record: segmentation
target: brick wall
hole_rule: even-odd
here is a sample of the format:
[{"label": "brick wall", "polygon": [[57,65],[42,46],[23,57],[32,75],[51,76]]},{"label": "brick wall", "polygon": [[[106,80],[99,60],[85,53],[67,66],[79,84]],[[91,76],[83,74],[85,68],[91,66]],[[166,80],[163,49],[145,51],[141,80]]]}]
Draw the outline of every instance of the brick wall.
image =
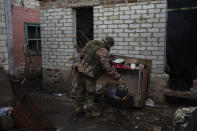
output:
[{"label": "brick wall", "polygon": [[73,35],[74,37],[74,33],[73,22],[74,24],[73,17],[73,13],[71,8],[53,8],[51,9],[41,10],[41,33],[42,53],[42,58],[43,76],[44,80],[53,81],[57,83],[61,80],[59,79],[64,79],[68,76],[65,75],[67,71],[71,68],[72,62],[71,58],[75,49],[73,44],[74,40]]},{"label": "brick wall", "polygon": [[[23,73],[25,66],[25,60],[23,47],[25,44],[25,31],[24,26],[25,28],[25,22],[28,23],[40,23],[40,11],[36,9],[33,9],[21,7],[13,6],[12,9],[13,28],[13,33],[14,51],[14,58],[15,74],[17,75],[21,75],[19,74]],[[32,71],[32,73],[37,73],[41,71],[41,55],[36,55],[38,56],[32,56],[32,62],[30,68]]]},{"label": "brick wall", "polygon": [[7,42],[6,25],[5,10],[4,4],[4,0],[1,0],[0,3],[0,66],[3,66],[5,70],[8,70],[9,66],[8,68],[8,53]]},{"label": "brick wall", "polygon": [[39,9],[40,8],[40,4],[39,1],[35,0],[12,0],[12,4],[13,6],[17,6],[26,8],[30,8]]},{"label": "brick wall", "polygon": [[99,40],[108,35],[114,36],[116,42],[114,47],[112,48],[111,53],[119,54],[132,57],[145,59],[152,60],[152,64],[151,77],[165,77],[164,70],[164,63],[165,45],[166,23],[166,9],[167,5],[166,0],[161,0],[163,1],[143,2],[124,4],[119,4],[108,6],[98,6],[94,7],[94,38]]},{"label": "brick wall", "polygon": [[141,2],[145,2],[158,1],[156,0],[42,0],[44,1],[40,2],[40,8],[43,9],[56,8],[71,7],[90,6],[101,5],[105,5],[118,4],[123,3],[127,4],[128,3]]},{"label": "brick wall", "polygon": [[[155,92],[150,95],[157,99],[161,98],[162,94],[162,90],[166,85],[166,80],[167,76],[164,72],[165,54],[166,14],[166,9],[167,5],[166,0],[159,0],[144,2],[146,0],[141,0],[141,2],[133,3],[111,4],[106,5],[94,6],[94,38],[99,40],[108,35],[114,36],[116,42],[114,47],[112,48],[111,53],[113,53],[132,57],[145,59],[152,60],[151,80],[150,85],[150,91]],[[74,5],[67,6],[62,6],[53,3],[50,5],[50,9],[42,8],[41,13],[41,21],[42,29],[41,27],[42,43],[42,59],[43,75],[44,81],[48,81],[57,83],[66,82],[68,83],[67,78],[71,78],[70,77],[67,72],[70,70],[72,62],[71,58],[75,50],[74,48],[75,38],[75,14],[73,9],[71,7]],[[75,4],[75,6],[80,5],[80,4]],[[59,6],[61,8],[56,8]],[[81,4],[82,5],[86,3]]]}]

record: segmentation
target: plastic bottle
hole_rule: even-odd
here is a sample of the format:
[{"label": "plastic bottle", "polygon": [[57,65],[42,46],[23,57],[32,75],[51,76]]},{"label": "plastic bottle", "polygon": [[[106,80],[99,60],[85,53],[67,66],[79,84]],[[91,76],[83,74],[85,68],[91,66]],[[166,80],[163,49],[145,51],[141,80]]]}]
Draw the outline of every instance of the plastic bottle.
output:
[{"label": "plastic bottle", "polygon": [[74,63],[78,63],[78,53],[76,51],[74,54]]},{"label": "plastic bottle", "polygon": [[0,110],[0,116],[5,116],[10,113],[12,112],[10,111],[14,108],[10,107],[1,107]]}]

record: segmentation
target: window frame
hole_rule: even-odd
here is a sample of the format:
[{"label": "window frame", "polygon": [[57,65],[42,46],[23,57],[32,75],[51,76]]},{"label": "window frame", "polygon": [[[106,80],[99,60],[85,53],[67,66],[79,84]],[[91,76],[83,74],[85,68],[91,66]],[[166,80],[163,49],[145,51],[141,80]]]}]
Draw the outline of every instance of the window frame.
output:
[{"label": "window frame", "polygon": [[[40,23],[24,23],[25,27],[25,37],[26,41],[25,46],[28,47],[29,45],[29,41],[36,41],[36,47],[37,51],[38,51],[38,46],[39,46],[38,42],[41,41],[41,38],[38,38],[38,28],[37,27],[40,27]],[[29,38],[28,33],[28,27],[30,27],[31,26],[36,27],[36,34],[36,38]],[[37,52],[32,51],[28,52],[29,51],[27,47],[26,50],[26,54],[35,55],[41,55],[41,52],[43,51],[39,50],[41,51]]]}]

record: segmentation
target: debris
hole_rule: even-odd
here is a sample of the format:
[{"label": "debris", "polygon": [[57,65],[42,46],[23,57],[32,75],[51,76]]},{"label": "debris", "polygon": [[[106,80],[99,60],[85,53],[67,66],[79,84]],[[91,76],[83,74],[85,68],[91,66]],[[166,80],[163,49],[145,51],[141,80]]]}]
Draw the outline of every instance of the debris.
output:
[{"label": "debris", "polygon": [[148,98],[145,103],[146,106],[154,107],[154,101],[152,99]]},{"label": "debris", "polygon": [[174,127],[176,131],[196,131],[197,129],[197,107],[191,107],[187,108],[183,107],[184,108],[179,107],[181,108],[178,108],[174,114]]},{"label": "debris", "polygon": [[0,116],[6,116],[11,114],[11,111],[14,109],[11,107],[1,107],[0,110]]},{"label": "debris", "polygon": [[195,110],[196,110],[197,107],[191,107],[187,108],[183,107],[185,108],[178,108],[175,113],[174,116],[174,121],[177,123],[183,123],[185,118],[188,114],[190,114]]},{"label": "debris", "polygon": [[13,101],[13,92],[8,79],[6,75],[6,73],[3,68],[4,67],[0,67],[0,84],[1,82],[0,89],[0,107],[7,106],[11,106]]},{"label": "debris", "polygon": [[156,117],[155,118],[154,116],[154,120],[157,121],[160,119]]},{"label": "debris", "polygon": [[53,93],[54,96],[62,96],[64,94],[58,93]]},{"label": "debris", "polygon": [[12,119],[10,116],[0,116],[0,130],[3,129],[4,130],[10,128],[14,126]]},{"label": "debris", "polygon": [[162,128],[159,126],[153,126],[153,131],[161,131]]},{"label": "debris", "polygon": [[21,128],[34,129],[38,131],[42,131],[43,129],[47,130],[47,129],[51,131],[56,131],[56,129],[53,124],[48,119],[38,106],[34,103],[32,97],[28,95],[24,95],[20,103],[20,104],[15,105],[12,112],[11,117],[12,115],[13,120],[16,124],[17,126]]},{"label": "debris", "polygon": [[138,120],[140,120],[140,118],[138,117],[135,118]]}]

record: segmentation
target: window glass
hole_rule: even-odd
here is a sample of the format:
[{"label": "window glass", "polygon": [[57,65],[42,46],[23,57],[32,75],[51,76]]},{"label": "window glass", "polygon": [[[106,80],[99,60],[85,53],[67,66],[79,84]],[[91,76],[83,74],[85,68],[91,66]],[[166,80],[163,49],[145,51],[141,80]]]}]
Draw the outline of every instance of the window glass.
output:
[{"label": "window glass", "polygon": [[40,54],[41,52],[41,42],[40,37],[41,39],[40,34],[40,24],[38,24],[26,23],[25,26],[26,40],[26,44],[29,49],[30,52],[28,52],[32,55]]}]

